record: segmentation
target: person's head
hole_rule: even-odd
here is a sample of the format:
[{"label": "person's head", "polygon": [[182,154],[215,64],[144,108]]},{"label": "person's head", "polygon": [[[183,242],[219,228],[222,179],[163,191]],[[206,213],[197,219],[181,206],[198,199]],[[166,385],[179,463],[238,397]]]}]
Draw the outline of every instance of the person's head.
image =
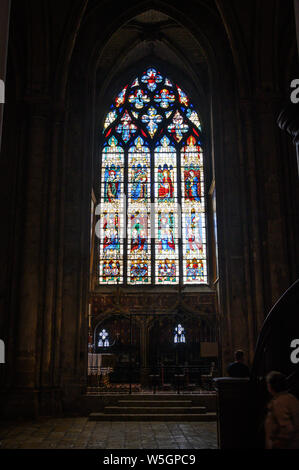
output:
[{"label": "person's head", "polygon": [[279,393],[283,392],[287,390],[287,384],[286,377],[285,375],[281,373],[276,371],[271,371],[266,377],[267,388],[271,395],[275,395]]},{"label": "person's head", "polygon": [[235,357],[235,361],[240,362],[242,362],[244,359],[244,352],[241,350],[237,350],[234,355]]}]

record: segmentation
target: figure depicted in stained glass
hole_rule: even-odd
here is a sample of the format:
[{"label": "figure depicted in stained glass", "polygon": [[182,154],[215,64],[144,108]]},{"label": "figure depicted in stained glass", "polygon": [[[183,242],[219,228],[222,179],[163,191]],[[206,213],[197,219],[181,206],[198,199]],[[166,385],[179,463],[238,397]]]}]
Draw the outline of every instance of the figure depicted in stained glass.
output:
[{"label": "figure depicted in stained glass", "polygon": [[193,282],[197,281],[198,282],[204,279],[204,270],[203,261],[195,258],[191,260],[187,260],[187,282]]},{"label": "figure depicted in stained glass", "polygon": [[143,75],[141,80],[143,84],[144,83],[147,84],[148,89],[151,91],[156,91],[154,90],[158,87],[156,86],[162,82],[162,77],[158,71],[157,73],[157,70],[153,68],[149,68],[145,74]]},{"label": "figure depicted in stained glass", "polygon": [[147,176],[148,170],[146,166],[141,167],[141,164],[139,164],[135,167],[134,165],[132,168],[132,178],[131,197],[133,201],[143,201],[147,199],[147,187],[148,181]]},{"label": "figure depicted in stained glass", "polygon": [[172,166],[168,167],[167,163],[163,167],[160,165],[158,169],[158,196],[160,201],[174,201],[174,181],[173,172],[174,170]]},{"label": "figure depicted in stained glass", "polygon": [[192,166],[189,168],[185,169],[184,173],[185,189],[185,196],[186,200],[192,201],[196,201],[201,202],[201,174],[200,169],[197,169]]},{"label": "figure depicted in stained glass", "polygon": [[108,251],[111,255],[111,251],[119,251],[120,245],[119,239],[118,236],[118,230],[116,229],[108,229],[106,232],[105,237],[103,243],[103,251],[104,253]]},{"label": "figure depicted in stained glass", "polygon": [[120,186],[121,172],[120,167],[116,167],[113,165],[109,166],[111,167],[107,166],[105,171],[104,194],[104,201],[107,202],[112,202],[119,199],[120,197]]},{"label": "figure depicted in stained glass", "polygon": [[103,263],[103,282],[109,283],[110,282],[114,283],[120,280],[120,262],[116,260],[104,260]]},{"label": "figure depicted in stained glass", "polygon": [[147,124],[147,128],[150,135],[153,138],[158,128],[158,124],[160,124],[163,120],[162,116],[157,114],[157,112],[155,108],[152,107],[148,109],[148,113],[147,114],[142,116],[142,122],[146,124]]},{"label": "figure depicted in stained glass", "polygon": [[170,92],[170,91],[166,89],[163,89],[159,92],[161,93],[156,94],[154,98],[155,102],[160,103],[158,104],[162,107],[160,108],[166,109],[173,105],[173,104],[175,101],[175,95],[171,93]]},{"label": "figure depicted in stained glass", "polygon": [[161,254],[166,252],[170,252],[175,253],[174,225],[174,217],[173,213],[165,214],[159,213],[158,218],[158,228],[159,246],[159,250]]},{"label": "figure depicted in stained glass", "polygon": [[126,111],[121,119],[121,124],[119,124],[116,128],[116,132],[122,135],[122,140],[126,143],[130,140],[131,136],[136,133],[137,129],[137,127],[132,123],[132,119],[127,111]]},{"label": "figure depicted in stained glass", "polygon": [[178,110],[174,116],[173,121],[168,127],[168,131],[170,132],[177,142],[181,141],[185,133],[187,133],[189,129],[188,125],[184,123],[184,120],[181,114],[180,114]]},{"label": "figure depicted in stained glass", "polygon": [[164,283],[162,284],[172,283],[176,283],[177,279],[176,274],[177,270],[176,272],[177,265],[175,260],[166,259],[164,260],[158,260],[158,283]]},{"label": "figure depicted in stained glass", "polygon": [[149,282],[148,269],[148,264],[145,260],[140,259],[135,262],[132,262],[131,267],[130,274],[131,282],[134,283]]},{"label": "figure depicted in stained glass", "polygon": [[109,214],[105,213],[102,220],[103,234],[104,234],[103,239],[103,252],[104,254],[108,253],[110,257],[113,251],[120,251],[119,228],[119,219],[118,214]]},{"label": "figure depicted in stained glass", "polygon": [[131,253],[139,252],[144,251],[145,253],[148,249],[148,216],[143,214],[135,213],[137,214],[131,215]]},{"label": "figure depicted in stained glass", "polygon": [[187,254],[197,253],[202,254],[203,252],[203,244],[202,233],[203,229],[202,224],[202,215],[195,212],[193,209],[191,215],[186,215],[186,241],[187,245],[186,250]]}]

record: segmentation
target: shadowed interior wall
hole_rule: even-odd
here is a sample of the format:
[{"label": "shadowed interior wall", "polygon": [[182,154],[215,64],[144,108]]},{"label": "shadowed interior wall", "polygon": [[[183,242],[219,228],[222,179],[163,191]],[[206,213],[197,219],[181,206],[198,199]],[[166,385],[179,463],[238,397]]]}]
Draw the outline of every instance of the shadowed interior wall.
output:
[{"label": "shadowed interior wall", "polygon": [[[10,0],[2,0],[0,8],[0,78],[5,84],[6,72],[7,53],[8,43],[9,19],[10,17]],[[3,109],[3,104],[0,99],[0,150],[1,148],[2,127]]]}]

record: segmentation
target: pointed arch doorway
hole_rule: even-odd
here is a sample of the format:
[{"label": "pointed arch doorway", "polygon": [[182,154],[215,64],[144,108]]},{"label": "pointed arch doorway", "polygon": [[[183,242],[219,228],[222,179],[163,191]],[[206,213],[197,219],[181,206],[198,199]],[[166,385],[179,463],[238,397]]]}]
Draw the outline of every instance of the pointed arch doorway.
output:
[{"label": "pointed arch doorway", "polygon": [[[189,333],[190,343],[174,341],[174,331],[179,326],[174,315],[161,321],[164,312],[170,311],[170,305],[180,303],[183,294],[202,311],[202,298],[205,302],[204,310],[209,310],[216,333],[216,292],[210,288],[212,243],[211,204],[214,193],[207,191],[205,166],[204,137],[200,115],[188,95],[177,82],[163,73],[154,65],[149,65],[135,74],[115,97],[106,114],[101,132],[98,180],[94,198],[94,215],[92,219],[93,243],[92,296],[105,302],[101,309],[102,318],[116,303],[127,316],[129,323],[126,334],[129,357],[124,375],[127,379],[126,384],[132,392],[133,369],[137,370],[134,378],[136,389],[149,386],[151,373],[166,367],[157,352],[162,335],[156,329],[159,322],[168,321],[172,330],[163,344],[164,352],[175,352],[175,358],[168,367],[188,366],[191,356],[197,368],[201,367],[199,346],[194,339],[195,332]],[[119,365],[120,350],[116,348],[119,337],[112,338],[106,320],[95,325],[91,318],[99,317],[91,303],[89,330],[89,352],[111,361],[108,372],[110,386],[112,377],[120,377],[120,373],[114,375],[116,361]],[[104,346],[109,336],[109,346]],[[217,344],[217,340],[214,336],[212,343]]]}]

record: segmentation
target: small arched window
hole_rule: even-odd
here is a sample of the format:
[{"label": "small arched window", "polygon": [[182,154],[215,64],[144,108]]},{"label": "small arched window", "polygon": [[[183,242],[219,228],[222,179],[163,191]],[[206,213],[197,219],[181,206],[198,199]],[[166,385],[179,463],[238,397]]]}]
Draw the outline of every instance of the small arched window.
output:
[{"label": "small arched window", "polygon": [[174,342],[175,344],[186,343],[185,329],[184,328],[181,324],[177,324],[179,325],[175,328],[174,338]]},{"label": "small arched window", "polygon": [[104,329],[99,333],[98,346],[100,348],[105,348],[110,346],[109,339],[109,333]]},{"label": "small arched window", "polygon": [[188,96],[177,84],[161,74],[155,67],[149,67],[122,90],[115,99],[105,120],[103,134],[104,143],[101,153],[101,189],[99,235],[99,284],[104,285],[114,284],[145,285],[207,284],[206,209],[204,187],[204,176],[201,125],[199,117]]}]

